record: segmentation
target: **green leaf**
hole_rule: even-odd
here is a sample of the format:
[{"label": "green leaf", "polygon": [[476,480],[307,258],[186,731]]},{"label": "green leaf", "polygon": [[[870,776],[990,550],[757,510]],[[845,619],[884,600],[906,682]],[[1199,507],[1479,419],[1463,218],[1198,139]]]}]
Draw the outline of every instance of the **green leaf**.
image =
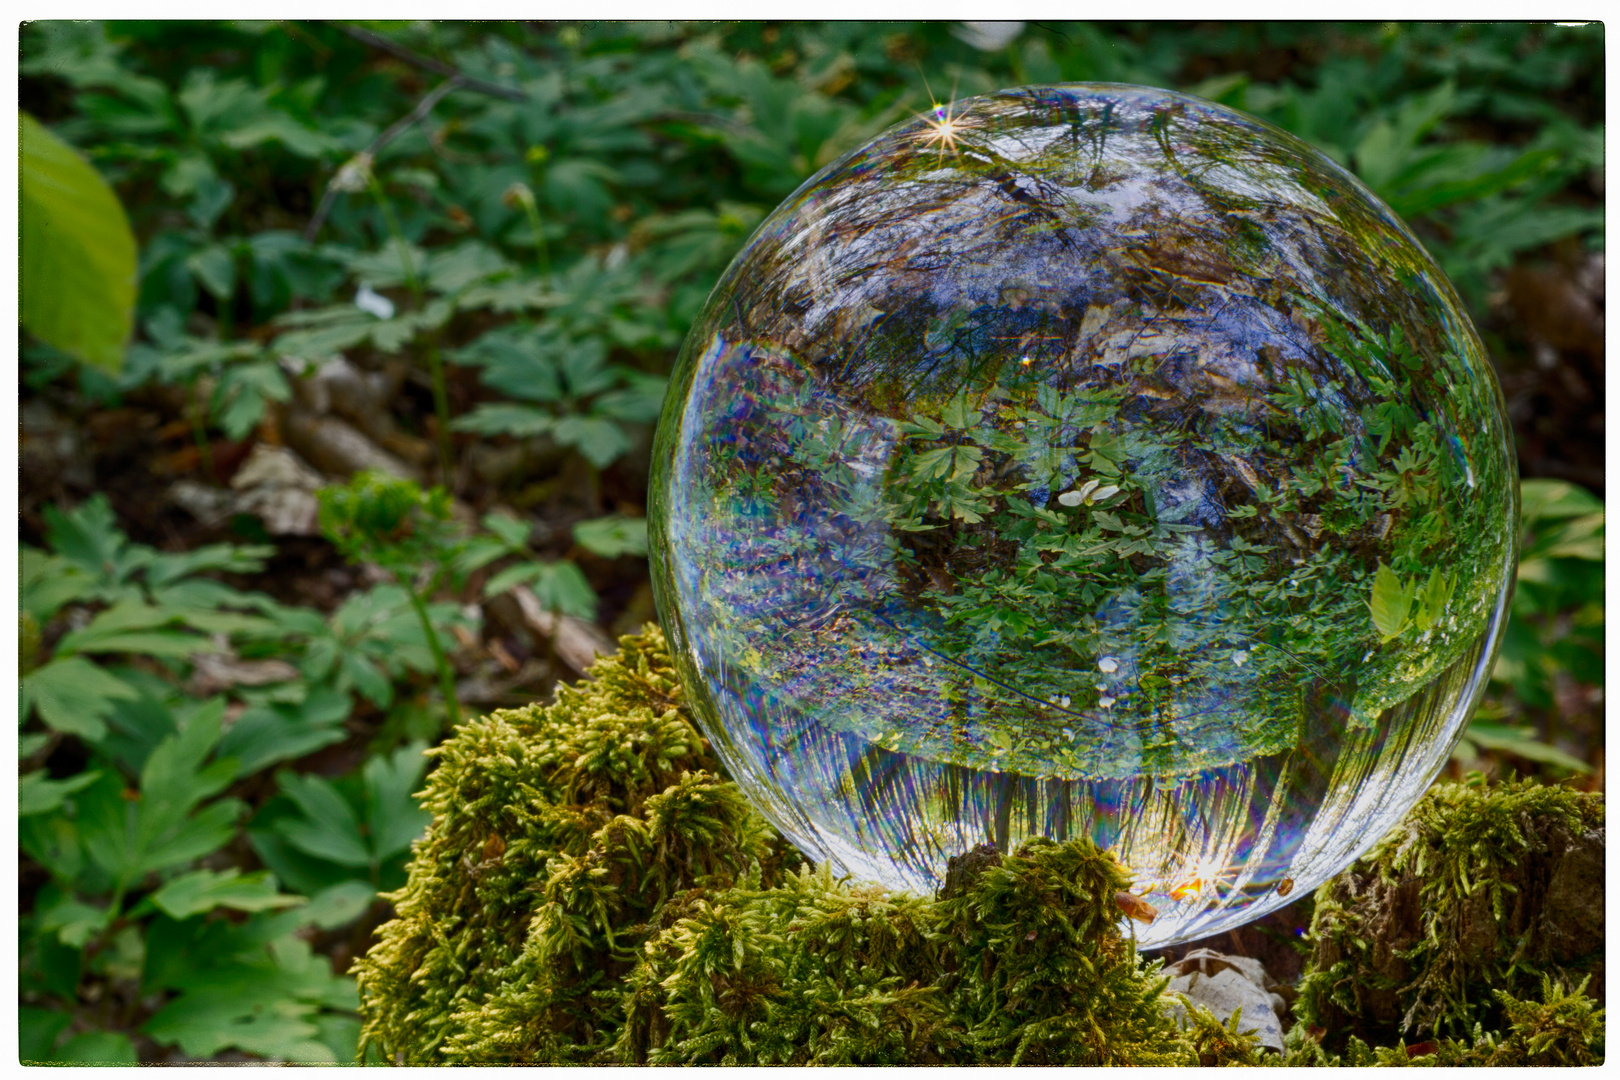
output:
[{"label": "green leaf", "polygon": [[1534,761],[1553,765],[1583,774],[1592,773],[1592,768],[1585,762],[1549,744],[1537,740],[1528,728],[1489,725],[1476,722],[1469,725],[1466,732],[1467,738],[1483,748],[1511,754]]},{"label": "green leaf", "polygon": [[236,264],[231,252],[221,245],[213,244],[194,251],[186,260],[186,266],[201,285],[218,300],[227,300],[234,294],[236,286]]},{"label": "green leaf", "polygon": [[1603,512],[1604,503],[1582,487],[1564,481],[1541,479],[1526,479],[1520,483],[1521,517],[1526,526],[1542,520],[1576,517]]},{"label": "green leaf", "polygon": [[125,682],[83,658],[69,657],[51,662],[25,676],[21,682],[24,697],[37,709],[44,722],[53,729],[94,742],[106,735],[105,718],[111,713],[116,699],[133,699],[137,692]]},{"label": "green leaf", "polygon": [[219,754],[237,760],[237,777],[245,777],[277,762],[300,757],[324,746],[343,740],[347,734],[342,725],[350,710],[350,701],[347,695],[328,687],[317,687],[299,704],[264,704],[245,709],[220,741]]},{"label": "green leaf", "polygon": [[1418,597],[1414,620],[1419,630],[1426,630],[1433,626],[1441,616],[1452,595],[1456,580],[1450,575],[1442,575],[1438,568],[1433,569],[1427,582]]},{"label": "green leaf", "polygon": [[206,991],[185,993],[158,1012],[142,1029],[162,1044],[177,1044],[189,1056],[206,1059],[231,1046],[269,1058],[301,1064],[332,1063],[332,1051],[317,1039],[320,1030],[309,1020],[315,1006],[255,992],[251,986],[229,987],[234,992]]},{"label": "green leaf", "polygon": [[596,417],[568,416],[557,421],[551,428],[551,435],[560,444],[574,447],[597,468],[604,468],[632,447],[632,442],[617,422]]},{"label": "green leaf", "polygon": [[41,930],[55,934],[62,943],[73,948],[80,948],[107,925],[113,913],[110,908],[97,907],[83,902],[70,893],[63,893],[54,884],[44,887],[35,903],[35,917]]},{"label": "green leaf", "polygon": [[111,372],[122,365],[123,349],[132,329],[136,286],[136,245],[126,215],[113,190],[77,152],[26,113],[19,113],[20,253],[19,273],[21,325],[38,338],[83,361]]},{"label": "green leaf", "polygon": [[1386,642],[1398,636],[1406,627],[1412,596],[1408,589],[1387,565],[1380,563],[1373,585],[1369,606],[1374,626]]},{"label": "green leaf", "polygon": [[57,656],[83,652],[124,652],[183,658],[199,651],[210,651],[213,647],[209,640],[184,631],[163,628],[182,619],[180,615],[130,598],[98,614],[85,628],[65,634],[57,644]]},{"label": "green leaf", "polygon": [[276,881],[266,870],[243,875],[237,867],[222,871],[200,869],[171,880],[150,897],[151,903],[175,920],[180,920],[221,907],[250,912],[302,904],[304,898],[278,892]]},{"label": "green leaf", "polygon": [[109,776],[87,788],[78,800],[82,841],[89,856],[117,882],[127,884],[149,872],[190,863],[223,847],[236,834],[236,822],[246,806],[236,799],[222,799],[192,814],[193,807],[229,785],[237,765],[229,758],[202,765],[219,739],[225,701],[219,697],[192,711],[178,731],[161,741],[148,757],[142,769],[139,798],[127,797],[117,776]]},{"label": "green leaf", "polygon": [[66,1011],[36,1008],[24,1006],[19,1008],[19,1060],[24,1065],[52,1060],[57,1039],[73,1018]]},{"label": "green leaf", "polygon": [[36,549],[23,547],[20,552],[20,568],[21,608],[31,614],[42,625],[67,603],[91,597],[98,591],[95,581],[80,568],[59,555],[49,555]]},{"label": "green leaf", "polygon": [[61,780],[51,780],[45,770],[38,770],[19,777],[18,785],[19,816],[23,817],[48,812],[61,806],[68,796],[94,782],[101,774],[99,770],[86,772]]},{"label": "green leaf", "polygon": [[324,777],[283,772],[277,775],[282,793],[302,811],[299,817],[278,821],[274,829],[283,839],[307,854],[351,867],[368,868],[372,865],[372,853],[361,832],[359,818],[354,809]]},{"label": "green leaf", "polygon": [[391,755],[374,757],[367,761],[361,772],[365,790],[366,816],[370,842],[376,860],[380,863],[406,851],[412,842],[423,834],[431,820],[431,814],[420,807],[413,797],[426,766],[425,744],[413,743],[400,748]]},{"label": "green leaf", "polygon": [[50,1061],[66,1064],[97,1065],[139,1065],[139,1058],[128,1035],[122,1032],[108,1031],[90,1031],[74,1036],[55,1052]]},{"label": "green leaf", "polygon": [[556,423],[556,418],[544,409],[515,403],[485,403],[478,406],[470,413],[456,419],[452,424],[453,429],[487,435],[508,434],[521,437],[535,436],[549,432]]},{"label": "green leaf", "polygon": [[482,522],[485,528],[496,535],[509,551],[520,552],[526,547],[531,530],[530,522],[497,513],[490,513],[483,518]]},{"label": "green leaf", "polygon": [[[586,619],[594,618],[596,603],[596,594],[576,564],[569,560],[550,563],[524,564],[504,572],[486,586],[486,595],[494,595],[526,579],[541,604],[546,609]],[[503,583],[499,579],[508,575],[512,577]],[[498,583],[502,584],[500,589],[494,588]],[[521,574],[512,573],[521,570]]]},{"label": "green leaf", "polygon": [[588,550],[605,558],[615,558],[622,555],[634,555],[643,556],[647,554],[647,521],[643,518],[632,518],[621,515],[610,516],[577,523],[573,530],[575,540]]}]

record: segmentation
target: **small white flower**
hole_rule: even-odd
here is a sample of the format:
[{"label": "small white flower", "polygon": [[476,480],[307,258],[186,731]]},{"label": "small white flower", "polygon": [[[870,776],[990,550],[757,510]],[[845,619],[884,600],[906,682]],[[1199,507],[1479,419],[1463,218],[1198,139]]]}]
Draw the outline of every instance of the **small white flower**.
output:
[{"label": "small white flower", "polygon": [[355,296],[354,303],[357,308],[382,320],[391,319],[396,311],[392,300],[373,290],[369,283],[361,282]]},{"label": "small white flower", "polygon": [[1069,707],[1071,703],[1071,698],[1067,695],[1063,695],[1057,699],[1060,705],[1065,708]]},{"label": "small white flower", "polygon": [[349,160],[339,170],[330,183],[333,189],[346,192],[358,192],[366,190],[370,182],[373,157],[368,153],[362,152]]},{"label": "small white flower", "polygon": [[1075,737],[1074,731],[1070,728],[1065,727],[1061,729],[1061,733],[1065,739],[1073,740]]},{"label": "small white flower", "polygon": [[1104,709],[1111,709],[1117,700],[1110,696],[1104,696],[1099,699],[1099,706]]},{"label": "small white flower", "polygon": [[1097,665],[1100,671],[1106,674],[1112,674],[1118,670],[1118,662],[1116,658],[1112,656],[1105,656],[1100,658]]},{"label": "small white flower", "polygon": [[1248,661],[1248,653],[1245,649],[1233,653],[1231,657],[1231,662],[1236,666],[1242,666]]},{"label": "small white flower", "polygon": [[994,52],[1006,47],[1023,32],[1024,21],[964,21],[952,31],[953,35],[979,51]]}]

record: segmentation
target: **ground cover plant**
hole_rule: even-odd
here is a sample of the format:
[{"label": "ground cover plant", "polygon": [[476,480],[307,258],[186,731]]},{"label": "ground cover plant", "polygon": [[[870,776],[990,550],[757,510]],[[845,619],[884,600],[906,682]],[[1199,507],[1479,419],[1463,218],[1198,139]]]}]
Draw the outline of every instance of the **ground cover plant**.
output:
[{"label": "ground cover plant", "polygon": [[[644,509],[650,434],[676,348],[716,277],[762,215],[823,163],[933,100],[1058,78],[1131,81],[1192,91],[1267,117],[1349,165],[1407,219],[1457,284],[1499,367],[1524,474],[1524,560],[1497,677],[1452,766],[1451,781],[1473,768],[1589,792],[1603,790],[1602,27],[1597,25],[781,24],[144,23],[38,22],[21,28],[19,941],[21,1056],[32,1061],[352,1060],[361,1039],[354,965],[374,944],[431,815],[413,796],[448,759],[421,753],[482,713],[546,701],[654,615],[646,577]],[[680,1032],[694,1058],[719,1046],[673,928],[658,927],[672,950],[617,1045],[634,1058]],[[741,853],[714,852],[705,885],[755,891],[792,871],[793,855],[746,831],[761,880]],[[1589,1014],[1564,989],[1514,986],[1501,1023],[1574,1023]],[[1290,924],[1243,928],[1243,942],[1304,962],[1272,939],[1309,921],[1304,897]],[[689,782],[683,798],[747,819],[718,779]],[[620,734],[636,755],[671,734],[662,711]],[[927,1007],[876,988],[870,1014],[927,1019]],[[819,919],[848,901],[809,883],[801,902]],[[492,868],[522,863],[494,831],[477,848]],[[1012,1055],[1003,1033],[977,1027],[959,1046]],[[781,897],[748,901],[762,926],[787,917]],[[571,824],[579,861],[607,822]],[[47,218],[79,243],[75,253],[39,240]],[[675,784],[654,756],[645,803]],[[612,956],[593,928],[570,957]],[[558,1002],[597,992],[579,977],[561,979]],[[1352,1061],[1383,1037],[1324,1049]],[[584,1031],[562,1041],[600,1048],[609,1033]],[[648,894],[624,918],[645,919],[659,902]],[[495,1053],[469,1034],[456,1053]]]}]

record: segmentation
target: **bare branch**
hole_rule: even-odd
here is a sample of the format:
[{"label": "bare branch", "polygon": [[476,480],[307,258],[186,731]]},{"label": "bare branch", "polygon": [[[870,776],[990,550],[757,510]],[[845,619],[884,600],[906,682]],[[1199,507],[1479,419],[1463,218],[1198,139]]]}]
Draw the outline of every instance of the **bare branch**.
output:
[{"label": "bare branch", "polygon": [[[426,117],[435,105],[452,91],[463,85],[459,73],[447,79],[422,98],[410,112],[383,131],[358,157],[363,159],[363,167],[369,169],[377,154],[397,137]],[[311,242],[319,231],[339,190],[336,181],[344,172],[341,168],[328,183],[319,205],[304,232],[304,239]]]},{"label": "bare branch", "polygon": [[488,82],[469,76],[453,66],[415,52],[371,31],[350,25],[333,23],[340,30],[359,41],[387,52],[417,67],[451,78],[459,78],[466,88],[519,103],[528,100],[527,94],[522,90]]}]

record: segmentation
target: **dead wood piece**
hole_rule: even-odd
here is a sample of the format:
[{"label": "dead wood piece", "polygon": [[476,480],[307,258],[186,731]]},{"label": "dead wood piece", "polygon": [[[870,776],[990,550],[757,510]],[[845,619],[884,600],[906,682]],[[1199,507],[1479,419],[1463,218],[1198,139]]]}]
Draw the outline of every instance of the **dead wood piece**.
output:
[{"label": "dead wood piece", "polygon": [[285,411],[282,429],[286,443],[321,472],[346,478],[361,471],[380,471],[400,478],[419,480],[419,475],[407,462],[378,446],[352,425],[333,416],[321,416],[299,407],[289,407]]},{"label": "dead wood piece", "polygon": [[594,624],[573,616],[563,615],[545,609],[531,589],[519,585],[511,591],[529,628],[550,642],[554,654],[576,673],[583,674],[598,656],[611,655],[616,649],[615,644]]},{"label": "dead wood piece", "polygon": [[[1284,1051],[1281,1017],[1288,1008],[1283,998],[1270,989],[1274,983],[1260,962],[1251,958],[1223,954],[1211,949],[1196,949],[1163,970],[1171,978],[1166,993],[1183,995],[1191,1002],[1206,1008],[1224,1023],[1241,1008],[1240,1029],[1254,1031],[1262,1046],[1280,1053]],[[1178,1004],[1172,1004],[1170,1011],[1184,1021],[1184,1014]]]},{"label": "dead wood piece", "polygon": [[293,665],[281,660],[245,660],[230,653],[197,653],[190,658],[194,669],[186,685],[187,692],[198,697],[208,697],[238,686],[263,686],[296,679],[300,673]]}]

